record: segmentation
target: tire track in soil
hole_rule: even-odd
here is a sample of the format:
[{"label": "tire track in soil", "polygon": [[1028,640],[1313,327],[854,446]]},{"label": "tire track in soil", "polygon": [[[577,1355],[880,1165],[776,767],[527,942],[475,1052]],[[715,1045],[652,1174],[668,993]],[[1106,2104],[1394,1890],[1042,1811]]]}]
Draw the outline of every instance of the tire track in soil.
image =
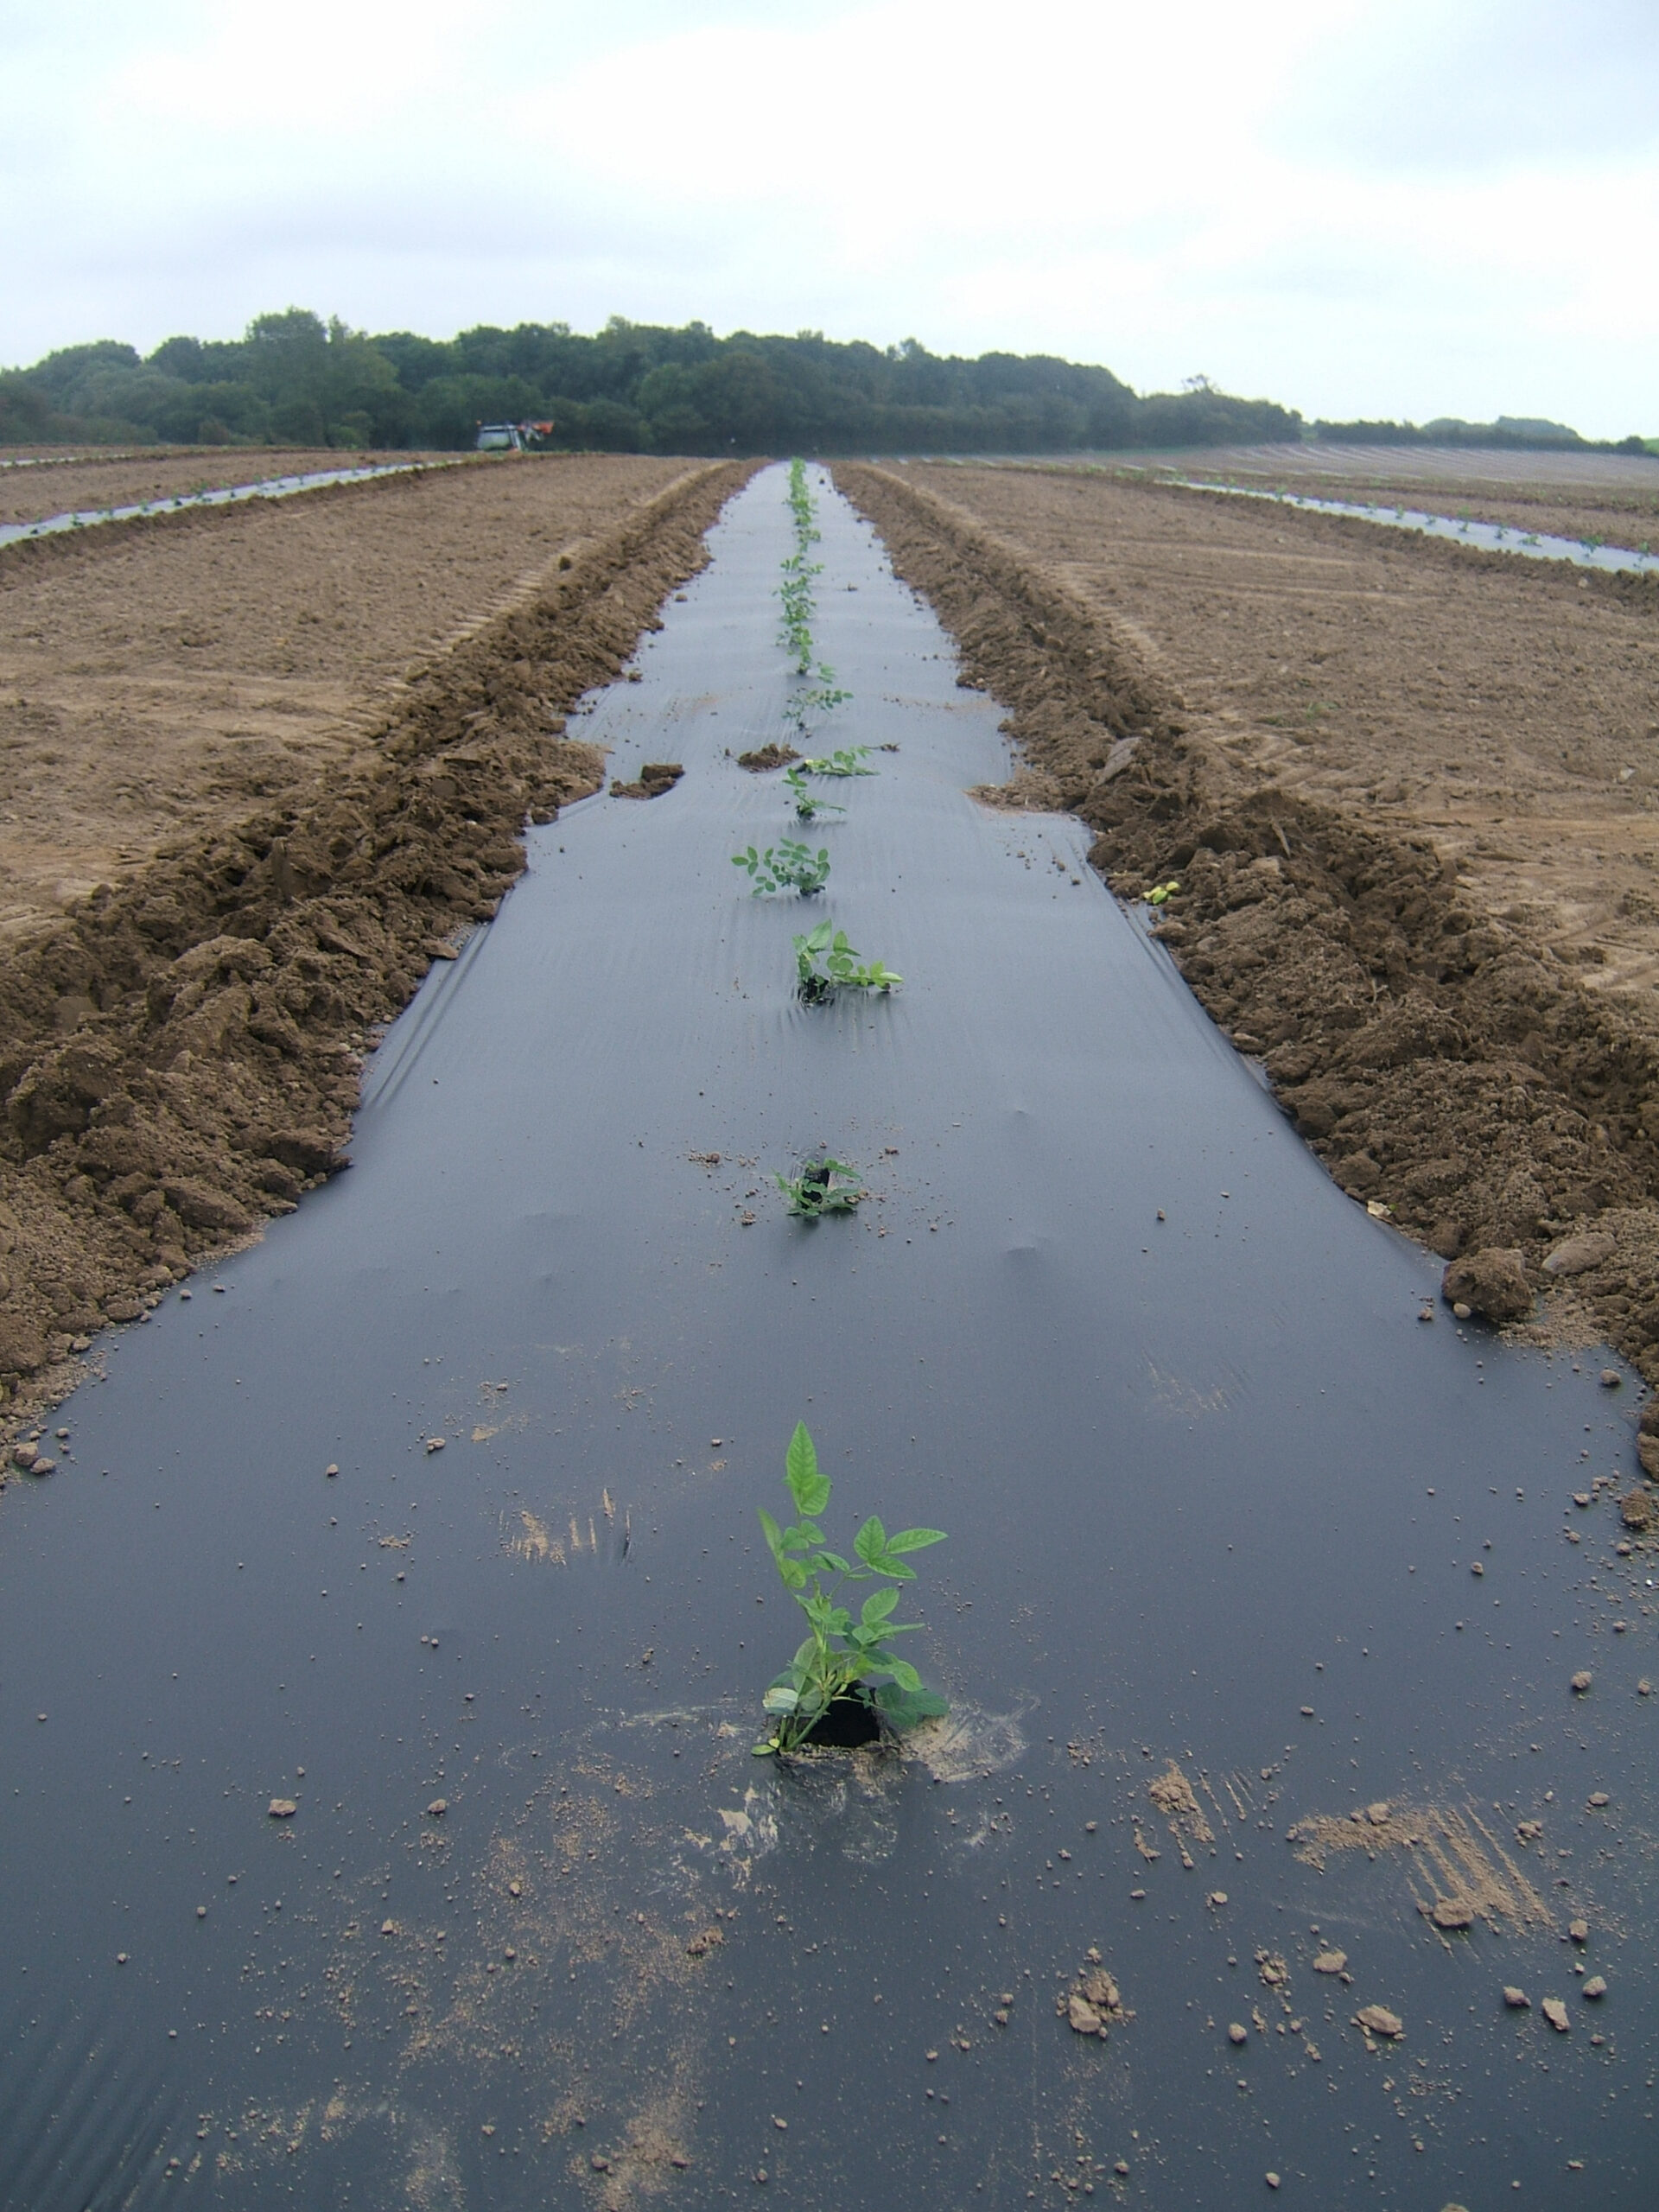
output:
[{"label": "tire track in soil", "polygon": [[[1243,1052],[1262,1059],[1276,1096],[1339,1185],[1446,1259],[1497,1247],[1522,1252],[1531,1286],[1548,1294],[1533,1337],[1560,1343],[1611,1342],[1651,1383],[1659,1378],[1659,1046],[1618,1007],[1585,990],[1529,928],[1481,913],[1428,839],[1393,836],[1274,785],[1247,787],[1216,748],[1187,729],[1173,682],[1140,650],[1128,628],[1109,624],[960,507],[882,468],[841,464],[836,481],[881,533],[899,575],[931,602],[962,649],[964,682],[1004,702],[1025,762],[990,803],[1075,813],[1096,834],[1090,859],[1126,904],[1173,874],[1182,893],[1154,930],[1204,1007]],[[1612,1241],[1602,1261],[1567,1281],[1541,1272],[1542,1259],[1565,1237],[1595,1227]],[[1426,557],[1501,559],[1426,543]],[[1640,579],[1644,612],[1659,596]]]},{"label": "tire track in soil", "polygon": [[456,938],[491,917],[525,862],[520,831],[602,785],[603,753],[568,736],[563,715],[588,690],[614,679],[667,594],[707,564],[703,533],[753,470],[747,463],[696,467],[568,566],[552,565],[529,592],[421,675],[358,754],[320,777],[311,790],[165,853],[120,888],[97,893],[0,973],[0,1424],[11,1434],[73,1387],[94,1331],[143,1314],[167,1283],[257,1234],[264,1219],[292,1211],[302,1192],[344,1164],[364,1058],[377,1032],[408,1002],[435,959],[453,957]]}]

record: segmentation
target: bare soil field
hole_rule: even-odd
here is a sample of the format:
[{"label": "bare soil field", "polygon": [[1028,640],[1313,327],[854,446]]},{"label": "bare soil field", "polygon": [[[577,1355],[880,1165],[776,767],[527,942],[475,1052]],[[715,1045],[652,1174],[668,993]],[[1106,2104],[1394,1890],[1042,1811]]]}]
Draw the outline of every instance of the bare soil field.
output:
[{"label": "bare soil field", "polygon": [[0,1418],[14,1421],[69,1387],[75,1355],[104,1321],[134,1318],[207,1253],[247,1236],[342,1162],[364,1052],[461,933],[490,914],[524,864],[521,829],[601,785],[603,756],[565,735],[564,711],[587,690],[616,677],[666,594],[705,563],[702,535],[747,467],[623,457],[524,461],[401,479],[265,507],[212,510],[0,552],[0,731],[8,760],[0,848],[11,911],[0,969]]},{"label": "bare soil field", "polygon": [[[1497,1249],[1519,1253],[1534,1286],[1551,1286],[1554,1326],[1608,1332],[1654,1380],[1659,1372],[1659,584],[1485,555],[1363,524],[1067,469],[918,465],[837,469],[838,480],[883,531],[902,575],[930,594],[963,645],[969,675],[1008,703],[1027,760],[1002,802],[1073,810],[1100,833],[1093,857],[1124,897],[1179,877],[1159,931],[1205,1004],[1243,1050],[1261,1056],[1285,1103],[1346,1188],[1451,1257]],[[1571,1236],[1593,1232],[1548,1274],[1540,1263]]]},{"label": "bare soil field", "polygon": [[1050,463],[1144,481],[1167,482],[1178,479],[1410,508],[1457,520],[1484,521],[1527,531],[1593,540],[1633,550],[1659,548],[1659,458],[1603,454],[1475,452],[1453,448],[1383,448],[1313,444],[1305,446],[1223,448],[1183,455],[1109,456]]},{"label": "bare soil field", "polygon": [[683,462],[620,456],[522,460],[307,493],[291,501],[178,514],[0,550],[0,948],[29,938],[48,916],[145,866],[162,842],[234,818],[240,810],[288,794],[356,745],[406,678],[564,554],[571,556],[684,471]]},{"label": "bare soil field", "polygon": [[414,465],[453,464],[464,457],[450,454],[393,453],[383,454],[330,448],[194,448],[10,461],[0,465],[0,524],[31,523],[64,513],[137,505],[208,489],[240,486],[281,477],[387,462]]}]

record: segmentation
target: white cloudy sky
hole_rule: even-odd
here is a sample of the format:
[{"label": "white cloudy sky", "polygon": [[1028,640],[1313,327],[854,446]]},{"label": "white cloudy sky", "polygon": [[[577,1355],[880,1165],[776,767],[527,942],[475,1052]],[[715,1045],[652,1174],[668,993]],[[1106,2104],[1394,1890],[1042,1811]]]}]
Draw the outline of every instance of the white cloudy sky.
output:
[{"label": "white cloudy sky", "polygon": [[924,341],[937,351],[1049,351],[1107,363],[1139,389],[1172,389],[1191,372],[1327,416],[1548,415],[1597,436],[1659,429],[1659,0],[0,0],[0,193],[5,206],[0,363],[93,336],[232,335],[264,308],[304,303],[359,326],[447,334],[476,321],[641,320]]}]

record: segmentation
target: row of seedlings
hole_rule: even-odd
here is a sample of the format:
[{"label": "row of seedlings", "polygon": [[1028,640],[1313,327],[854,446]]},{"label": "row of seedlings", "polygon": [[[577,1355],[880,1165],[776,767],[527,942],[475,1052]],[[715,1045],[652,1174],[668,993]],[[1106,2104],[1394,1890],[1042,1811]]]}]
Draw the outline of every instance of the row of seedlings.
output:
[{"label": "row of seedlings", "polygon": [[[946,1703],[893,1647],[893,1639],[920,1626],[894,1619],[903,1584],[916,1578],[906,1555],[944,1540],[944,1531],[919,1527],[889,1534],[875,1515],[866,1519],[855,1535],[851,1559],[830,1549],[820,1522],[832,1492],[804,1424],[798,1423],[786,1453],[785,1480],[798,1518],[785,1528],[761,1508],[760,1524],[781,1580],[804,1614],[810,1632],[762,1698],[767,1729],[753,1748],[757,1755],[786,1755],[813,1745],[857,1746],[947,1712]],[[809,780],[873,776],[868,747],[851,745],[817,757],[805,752],[810,715],[835,709],[849,697],[817,652],[813,637],[816,509],[804,461],[798,457],[790,467],[788,499],[795,529],[795,549],[781,564],[782,638],[794,680],[784,711],[795,742],[783,750],[791,763],[785,780],[801,824],[847,810],[816,792]],[[888,992],[903,979],[878,959],[866,962],[830,918],[792,938],[799,995],[807,1004],[822,1003],[842,988]],[[785,838],[762,852],[752,845],[732,859],[753,880],[753,895],[821,893],[830,875],[830,850]],[[809,1221],[852,1211],[866,1193],[855,1168],[828,1154],[773,1177],[791,1213]],[[846,1586],[874,1581],[880,1586],[864,1598],[857,1618],[841,1598]]]}]

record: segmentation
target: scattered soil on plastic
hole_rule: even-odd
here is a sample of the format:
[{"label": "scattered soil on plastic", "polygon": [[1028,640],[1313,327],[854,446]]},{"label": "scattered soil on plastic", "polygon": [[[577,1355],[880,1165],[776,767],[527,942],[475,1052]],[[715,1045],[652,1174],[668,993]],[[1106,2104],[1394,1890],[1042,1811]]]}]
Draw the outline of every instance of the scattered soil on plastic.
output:
[{"label": "scattered soil on plastic", "polygon": [[[1613,1341],[1650,1381],[1659,1371],[1659,772],[1650,760],[1659,681],[1659,580],[1588,575],[1280,508],[1052,469],[841,466],[836,480],[880,530],[899,575],[931,599],[963,651],[964,683],[995,693],[1024,759],[995,804],[1075,812],[1096,833],[1091,859],[1126,902],[1175,879],[1155,931],[1205,1007],[1243,1052],[1260,1058],[1287,1109],[1344,1189],[1449,1258],[1491,1249],[1519,1250],[1532,1289],[1547,1294],[1536,1335]],[[1592,1228],[1614,1240],[1607,1260],[1567,1279],[1541,1271],[1558,1243]]]},{"label": "scattered soil on plastic", "polygon": [[1155,1808],[1164,1815],[1179,1847],[1183,1864],[1190,1868],[1194,1864],[1188,1846],[1210,1847],[1215,1840],[1213,1830],[1188,1779],[1178,1764],[1172,1760],[1165,1771],[1148,1783],[1147,1794]]},{"label": "scattered soil on plastic", "polygon": [[[551,527],[536,575],[459,642],[410,672],[389,705],[348,743],[337,741],[272,803],[251,810],[245,789],[203,804],[207,820],[115,884],[104,884],[11,945],[0,972],[0,1404],[13,1419],[60,1393],[73,1378],[68,1359],[105,1321],[136,1319],[207,1254],[246,1238],[342,1162],[364,1056],[432,963],[490,915],[524,865],[523,826],[601,786],[603,755],[566,735],[564,713],[584,691],[616,677],[666,594],[706,563],[703,532],[750,471],[743,465],[658,467],[659,488],[626,473],[589,511],[608,525],[572,555],[558,512],[556,468],[540,462],[426,480],[406,507],[375,488],[327,510],[347,524],[339,556],[432,523],[422,500],[442,489],[448,537],[494,485],[541,489]],[[16,571],[0,556],[0,600],[30,592],[49,628],[61,593],[143,581],[208,548],[207,568],[255,534],[270,550],[269,588],[245,575],[251,626],[269,624],[324,515],[294,506],[159,526],[142,544]],[[345,564],[330,585],[348,600],[354,573]]]},{"label": "scattered soil on plastic", "polygon": [[[1302,1819],[1289,1833],[1298,1859],[1321,1872],[1333,1857],[1360,1851],[1373,1860],[1384,1853],[1398,1853],[1407,1866],[1408,1884],[1420,1914],[1442,1933],[1466,1929],[1478,1918],[1490,1923],[1552,1928],[1554,1923],[1543,1895],[1526,1874],[1516,1856],[1471,1808],[1381,1804],[1342,1815],[1313,1815]],[[1317,1972],[1340,1971],[1315,1960]],[[1532,1848],[1536,1838],[1519,1847]]]}]

